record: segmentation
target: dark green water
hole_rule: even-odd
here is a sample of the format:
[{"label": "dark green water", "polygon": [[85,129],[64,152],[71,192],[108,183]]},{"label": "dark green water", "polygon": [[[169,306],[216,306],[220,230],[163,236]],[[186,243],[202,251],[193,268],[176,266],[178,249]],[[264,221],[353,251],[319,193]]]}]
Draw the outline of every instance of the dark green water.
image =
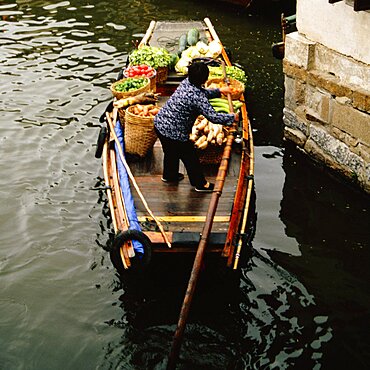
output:
[{"label": "dark green water", "polygon": [[280,40],[280,13],[292,14],[286,2],[273,2],[262,9],[255,6],[247,11],[224,3],[189,1],[44,1],[33,1],[4,1],[0,3],[0,64],[1,82],[0,169],[0,369],[162,369],[174,332],[191,261],[158,261],[156,272],[138,281],[120,281],[105,250],[112,228],[104,194],[89,189],[101,182],[102,173],[100,161],[94,158],[99,118],[111,96],[108,88],[132,47],[132,40],[140,38],[152,20],[210,18],[224,43],[233,53],[233,59],[246,69],[249,80],[247,89],[248,107],[254,131],[256,161],[257,227],[251,258],[238,275],[227,278],[211,273],[203,273],[192,309],[182,349],[179,369],[368,369],[370,361],[368,328],[370,324],[369,259],[369,198],[333,178],[282,141],[283,79],[281,61],[272,58],[270,43]]}]

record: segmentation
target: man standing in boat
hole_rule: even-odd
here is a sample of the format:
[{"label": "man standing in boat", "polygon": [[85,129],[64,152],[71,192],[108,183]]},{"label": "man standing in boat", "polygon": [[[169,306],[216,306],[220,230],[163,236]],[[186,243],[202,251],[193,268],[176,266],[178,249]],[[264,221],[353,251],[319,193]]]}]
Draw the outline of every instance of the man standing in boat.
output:
[{"label": "man standing in boat", "polygon": [[188,68],[188,77],[184,79],[166,103],[155,117],[154,122],[156,132],[162,145],[164,156],[162,181],[175,183],[180,181],[184,178],[183,174],[179,173],[179,164],[180,160],[183,162],[191,184],[199,192],[212,192],[215,185],[207,181],[203,173],[203,169],[198,157],[194,144],[189,138],[194,122],[199,115],[202,115],[210,121],[216,124],[220,124],[230,126],[233,122],[238,120],[238,114],[217,113],[209,102],[209,99],[221,97],[221,93],[226,94],[231,93],[230,87],[224,87],[213,89],[206,89],[201,86],[207,81],[209,74],[208,66],[202,62],[194,62]]}]

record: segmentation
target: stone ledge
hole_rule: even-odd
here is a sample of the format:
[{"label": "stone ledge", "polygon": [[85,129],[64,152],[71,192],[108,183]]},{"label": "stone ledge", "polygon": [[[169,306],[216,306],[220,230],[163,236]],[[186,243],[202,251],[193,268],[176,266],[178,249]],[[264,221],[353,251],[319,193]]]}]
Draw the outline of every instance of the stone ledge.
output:
[{"label": "stone ledge", "polygon": [[282,64],[283,66],[283,73],[288,76],[292,78],[300,80],[306,82],[307,80],[308,71],[302,67],[299,66],[295,64],[289,62],[288,60],[284,59]]},{"label": "stone ledge", "polygon": [[[334,136],[323,127],[313,121],[307,127],[307,122],[294,112],[285,108],[283,120],[286,125],[284,128],[284,137],[301,148],[313,158],[324,164],[329,168],[340,174],[353,182],[357,183],[361,188],[370,194],[370,164],[366,161],[369,157],[370,153],[367,146],[351,141],[355,139],[347,137],[351,144],[355,144],[357,148],[356,153],[351,150],[351,146],[341,141],[337,136],[339,132]],[[302,127],[307,132],[307,136],[301,131]]]},{"label": "stone ledge", "polygon": [[323,89],[332,95],[338,97],[347,96],[351,101],[352,106],[364,112],[370,112],[370,92],[354,85],[346,85],[340,82],[340,78],[329,73],[316,70],[307,71],[302,67],[291,63],[286,60],[283,60],[283,71],[285,75],[291,78],[299,80],[315,87]]},{"label": "stone ledge", "polygon": [[287,127],[284,127],[284,138],[293,142],[300,147],[303,148],[307,140],[307,138],[301,131]]},{"label": "stone ledge", "polygon": [[284,108],[283,113],[283,118],[284,124],[288,127],[292,129],[296,129],[302,132],[305,136],[309,136],[309,125],[301,119],[297,118],[303,114],[304,117],[304,112],[299,111],[299,107],[298,109],[299,113],[298,115],[296,111],[292,111],[286,108]]},{"label": "stone ledge", "polygon": [[311,130],[311,134],[304,146],[304,150],[312,156],[328,166],[330,168],[340,173],[347,178],[352,180],[356,178],[359,185],[367,191],[370,191],[370,176],[369,167],[361,157],[351,151],[349,147],[329,134],[324,130],[319,127],[312,125]]},{"label": "stone ledge", "polygon": [[370,115],[366,113],[361,112],[355,109],[350,105],[341,99],[332,99],[332,116],[330,122],[332,126],[337,128],[348,134],[354,138],[356,138],[365,145],[370,146]]},{"label": "stone ledge", "polygon": [[296,65],[300,66],[306,69],[309,69],[313,67],[315,56],[315,43],[297,32],[293,32],[286,35],[285,44],[285,58]]}]

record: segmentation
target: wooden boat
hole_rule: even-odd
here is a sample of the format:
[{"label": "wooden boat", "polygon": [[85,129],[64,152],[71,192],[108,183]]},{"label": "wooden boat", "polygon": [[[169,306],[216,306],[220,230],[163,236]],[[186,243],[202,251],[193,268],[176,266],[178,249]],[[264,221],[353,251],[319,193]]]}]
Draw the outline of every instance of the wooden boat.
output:
[{"label": "wooden boat", "polygon": [[[240,256],[251,233],[250,220],[254,215],[251,205],[253,196],[254,152],[251,126],[248,117],[244,96],[242,94],[241,121],[238,127],[230,134],[223,155],[231,158],[222,159],[221,164],[205,165],[205,174],[208,180],[216,183],[215,193],[207,194],[195,192],[189,182],[185,172],[185,179],[177,184],[170,184],[161,182],[163,153],[159,140],[155,142],[152,152],[144,158],[137,158],[115,150],[116,135],[113,127],[118,124],[112,116],[107,113],[108,130],[102,151],[104,175],[112,221],[116,237],[112,244],[111,255],[112,262],[121,273],[134,268],[139,268],[144,264],[149,263],[150,255],[188,253],[196,253],[199,241],[204,237],[204,227],[207,222],[210,233],[207,237],[206,253],[213,254],[224,260],[226,267],[237,268]],[[173,40],[191,28],[198,28],[203,36],[211,40],[219,39],[209,19],[205,17],[204,21],[173,22],[161,21],[152,21],[145,35],[139,45],[161,46],[159,42],[170,35]],[[135,206],[137,221],[142,229],[138,232],[131,232],[127,206],[122,193],[128,185],[120,182],[117,160],[121,159],[123,153],[125,165],[131,185],[131,192]],[[163,104],[185,76],[170,71],[166,81],[157,85],[157,91],[161,93],[159,105]],[[144,246],[144,258],[137,260],[131,246],[136,237]],[[231,63],[223,47],[221,57],[229,67]],[[217,205],[212,215],[209,214],[210,202]],[[225,179],[219,179],[223,173]]]},{"label": "wooden boat", "polygon": [[296,22],[296,16],[295,14],[291,16],[287,17],[286,18],[283,12],[281,16],[282,41],[277,43],[273,43],[271,47],[273,56],[277,59],[283,59],[285,54],[285,44],[286,34],[289,32],[287,31],[292,32],[295,26]]}]

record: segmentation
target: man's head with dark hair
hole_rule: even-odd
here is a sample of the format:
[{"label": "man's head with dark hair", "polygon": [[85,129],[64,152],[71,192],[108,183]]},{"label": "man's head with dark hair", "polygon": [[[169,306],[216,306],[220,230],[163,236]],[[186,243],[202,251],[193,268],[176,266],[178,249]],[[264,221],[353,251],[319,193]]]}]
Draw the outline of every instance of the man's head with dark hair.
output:
[{"label": "man's head with dark hair", "polygon": [[205,63],[201,62],[194,62],[196,63],[191,63],[188,68],[188,77],[190,82],[196,86],[199,87],[207,81],[209,75],[209,71],[208,67]]}]

